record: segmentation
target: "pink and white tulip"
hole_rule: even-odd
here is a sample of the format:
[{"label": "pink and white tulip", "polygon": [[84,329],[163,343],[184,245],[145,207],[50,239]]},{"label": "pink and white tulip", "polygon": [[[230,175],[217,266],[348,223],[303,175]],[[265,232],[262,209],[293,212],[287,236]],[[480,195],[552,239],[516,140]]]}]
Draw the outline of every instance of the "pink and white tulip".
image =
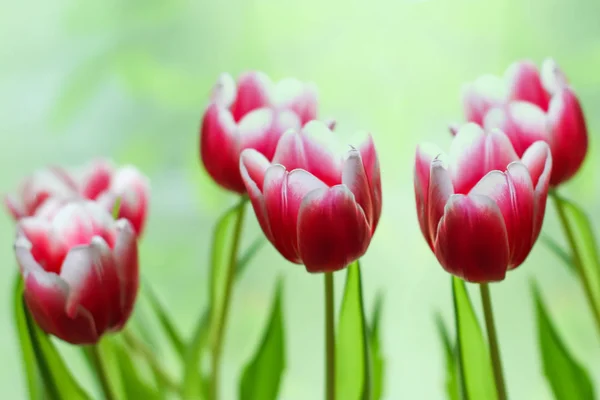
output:
[{"label": "pink and white tulip", "polygon": [[237,84],[229,74],[222,74],[214,88],[210,104],[204,114],[200,131],[200,155],[205,168],[214,181],[224,188],[239,193],[245,193],[245,188],[239,172],[239,156],[244,149],[251,148],[257,150],[269,160],[273,157],[279,138],[287,129],[297,129],[317,116],[317,94],[314,85],[304,83],[292,78],[287,78],[275,84],[262,72],[250,72],[242,75],[238,80]]},{"label": "pink and white tulip", "polygon": [[257,150],[249,149],[243,151],[240,160],[241,174],[259,222],[265,235],[284,257],[293,263],[304,264],[308,272],[329,272],[341,269],[362,256],[367,250],[378,223],[382,206],[380,172],[375,146],[370,135],[357,147],[338,152],[333,144],[334,134],[323,122],[311,121],[301,131],[287,131],[280,139],[272,162]]},{"label": "pink and white tulip", "polygon": [[463,103],[467,120],[478,123],[486,129],[500,128],[509,137],[518,156],[522,156],[528,147],[539,139],[547,142],[551,150],[554,164],[550,182],[551,186],[556,186],[568,180],[579,170],[586,156],[588,144],[587,128],[583,112],[578,99],[563,73],[552,59],[546,59],[542,65],[541,73],[533,63],[526,61],[516,62],[509,67],[503,79],[495,76],[486,75],[465,86],[463,93]]},{"label": "pink and white tulip", "polygon": [[543,221],[552,166],[552,158],[549,147],[544,141],[537,141],[526,149],[520,160],[507,137],[500,129],[485,133],[478,124],[470,123],[459,129],[454,139],[448,157],[436,147],[428,144],[419,146],[416,153],[414,182],[417,210],[421,231],[443,268],[450,273],[471,282],[487,282],[504,280],[506,271],[517,267],[525,261],[539,235]]},{"label": "pink and white tulip", "polygon": [[16,256],[24,282],[24,296],[28,307],[34,319],[44,331],[72,344],[96,344],[103,334],[120,330],[129,318],[133,308],[139,285],[137,244],[136,235],[130,222],[125,219],[115,221],[107,211],[93,201],[73,201],[64,206],[49,219],[37,216],[23,218],[18,223],[15,244]]}]

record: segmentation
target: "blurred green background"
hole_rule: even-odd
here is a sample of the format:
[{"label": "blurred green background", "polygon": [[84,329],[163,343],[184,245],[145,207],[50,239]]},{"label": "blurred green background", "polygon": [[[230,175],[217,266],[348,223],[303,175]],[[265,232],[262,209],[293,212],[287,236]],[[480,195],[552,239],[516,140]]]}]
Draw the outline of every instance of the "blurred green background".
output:
[{"label": "blurred green background", "polygon": [[[501,73],[514,59],[555,57],[580,95],[592,135],[589,155],[582,171],[561,191],[589,211],[600,228],[600,174],[596,131],[600,131],[600,8],[599,0],[389,1],[251,0],[196,1],[170,0],[40,1],[0,2],[0,192],[14,191],[21,177],[48,163],[79,164],[95,156],[107,156],[120,163],[135,163],[152,181],[151,215],[141,246],[142,270],[185,334],[189,334],[208,297],[207,269],[211,230],[217,218],[235,198],[214,186],[200,167],[197,147],[199,119],[218,73],[260,69],[277,80],[288,75],[315,82],[320,90],[321,116],[338,118],[340,131],[367,129],[373,133],[379,152],[383,178],[384,206],[382,221],[363,264],[364,287],[369,309],[378,290],[385,292],[383,343],[387,356],[386,399],[434,399],[443,398],[443,355],[432,318],[438,308],[451,322],[450,278],[438,265],[422,237],[417,224],[412,183],[414,147],[421,141],[434,141],[446,147],[450,140],[445,124],[463,118],[458,92],[462,83],[484,73]],[[269,246],[265,246],[235,289],[224,362],[223,398],[235,399],[240,368],[252,355],[267,313],[275,277],[284,274],[288,358],[281,399],[320,399],[323,387],[322,278],[286,262]],[[552,313],[575,356],[591,371],[593,380],[600,384],[600,348],[579,284],[539,243],[526,263],[492,288],[509,391],[512,399],[547,399],[551,394],[541,372],[529,286],[530,278],[539,280]],[[3,302],[0,308],[0,396],[19,400],[26,396],[10,305],[12,280],[16,270],[12,247],[14,223],[3,214],[0,223],[0,281]],[[563,241],[553,207],[549,205],[544,231]],[[246,243],[261,233],[253,215],[249,215]],[[338,305],[345,275],[336,274]],[[70,363],[77,364],[74,349],[67,349]]]}]

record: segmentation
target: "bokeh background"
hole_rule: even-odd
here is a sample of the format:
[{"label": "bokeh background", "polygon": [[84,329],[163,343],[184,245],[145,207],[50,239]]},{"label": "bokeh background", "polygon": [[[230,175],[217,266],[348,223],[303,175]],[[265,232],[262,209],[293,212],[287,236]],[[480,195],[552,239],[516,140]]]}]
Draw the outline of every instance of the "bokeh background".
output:
[{"label": "bokeh background", "polygon": [[[459,91],[462,83],[484,73],[501,73],[514,59],[529,58],[539,63],[546,55],[555,57],[580,95],[587,117],[591,139],[590,151],[582,172],[560,191],[583,206],[600,226],[600,188],[598,134],[600,127],[600,3],[596,0],[507,0],[469,1],[447,0],[412,1],[228,0],[216,1],[164,0],[46,1],[0,2],[0,192],[14,191],[23,176],[49,163],[76,165],[99,156],[137,165],[152,181],[151,216],[141,245],[142,271],[187,336],[207,302],[210,235],[216,219],[235,198],[217,188],[201,169],[198,158],[198,125],[209,92],[219,73],[259,69],[278,79],[289,75],[316,82],[320,90],[321,116],[337,118],[341,133],[365,128],[373,133],[379,150],[384,190],[384,208],[381,223],[363,263],[364,288],[369,309],[378,290],[384,293],[383,344],[386,355],[385,399],[443,399],[444,363],[432,315],[438,310],[452,322],[450,278],[438,265],[417,228],[412,185],[412,164],[416,143],[432,140],[445,147],[451,141],[445,124],[462,119]],[[263,326],[277,275],[284,275],[287,342],[287,368],[281,392],[281,399],[314,399],[323,396],[322,279],[284,261],[270,246],[264,246],[235,289],[225,352],[223,398],[235,399],[240,366],[251,357]],[[531,278],[540,282],[551,312],[574,355],[591,371],[593,380],[600,383],[600,348],[579,284],[539,242],[527,262],[492,289],[509,391],[513,399],[550,399],[550,391],[541,371],[530,291]],[[14,224],[5,214],[0,217],[0,355],[0,396],[12,399],[25,398],[26,393],[12,320],[11,287],[16,270],[12,248]],[[553,207],[549,205],[544,231],[563,242]],[[248,216],[246,243],[261,233],[252,214]],[[80,365],[75,350],[66,348],[70,365]],[[336,274],[338,306],[345,275]],[[171,356],[164,354],[165,362],[176,368]]]}]

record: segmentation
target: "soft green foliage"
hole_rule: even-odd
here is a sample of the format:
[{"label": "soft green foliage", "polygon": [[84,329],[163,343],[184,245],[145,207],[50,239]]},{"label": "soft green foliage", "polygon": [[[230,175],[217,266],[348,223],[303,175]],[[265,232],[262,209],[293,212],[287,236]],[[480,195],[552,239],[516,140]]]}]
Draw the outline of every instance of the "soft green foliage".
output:
[{"label": "soft green foliage", "polygon": [[362,286],[359,262],[355,262],[346,268],[347,273],[343,299],[336,334],[336,379],[335,383],[336,395],[341,399],[355,400],[368,398],[370,394],[370,380],[368,356],[368,344],[367,329],[363,307]]},{"label": "soft green foliage", "polygon": [[540,237],[540,241],[560,260],[568,268],[571,273],[578,273],[573,263],[573,260],[570,254],[553,238],[546,234],[542,233]]},{"label": "soft green foliage", "polygon": [[368,340],[369,344],[369,358],[371,365],[371,395],[370,400],[378,400],[382,398],[385,379],[385,360],[382,347],[381,333],[381,319],[383,303],[383,294],[379,292],[376,299],[374,308],[369,326]]},{"label": "soft green foliage", "polygon": [[277,400],[282,376],[286,366],[284,320],[282,309],[282,299],[283,291],[281,279],[277,285],[273,298],[269,320],[266,326],[259,346],[251,361],[245,367],[240,382],[240,389],[239,396],[240,400],[252,400],[256,399],[267,400]]},{"label": "soft green foliage", "polygon": [[459,374],[463,399],[471,400],[486,399],[492,400],[497,398],[489,351],[464,283],[460,278],[452,277],[453,296],[456,319],[456,326],[459,360]]},{"label": "soft green foliage", "polygon": [[126,399],[137,399],[160,400],[165,398],[144,380],[139,371],[139,368],[135,366],[134,359],[131,354],[122,344],[115,341],[112,344],[113,349],[118,365],[118,370],[122,378],[123,389]]},{"label": "soft green foliage", "polygon": [[597,308],[600,308],[600,258],[598,252],[594,231],[589,218],[583,210],[579,206],[555,193],[554,195],[562,204],[566,215],[573,232],[576,245],[581,258],[582,268],[585,278],[589,283],[592,295]]},{"label": "soft green foliage", "polygon": [[446,367],[446,372],[445,383],[447,399],[450,400],[459,400],[460,391],[459,390],[457,356],[457,352],[456,347],[453,343],[448,332],[448,330],[440,314],[436,314],[435,321],[442,344]]},{"label": "soft green foliage", "polygon": [[594,400],[594,390],[588,373],[577,360],[575,360],[565,345],[549,315],[540,293],[539,289],[535,283],[532,287],[533,296],[535,300],[538,332],[538,340],[540,348],[540,354],[543,364],[543,370],[549,384],[556,400]]}]

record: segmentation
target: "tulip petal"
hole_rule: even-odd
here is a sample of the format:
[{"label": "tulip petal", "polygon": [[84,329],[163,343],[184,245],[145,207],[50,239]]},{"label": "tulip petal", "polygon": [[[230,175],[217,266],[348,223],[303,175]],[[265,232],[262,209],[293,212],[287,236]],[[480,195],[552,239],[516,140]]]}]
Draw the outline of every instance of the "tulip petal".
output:
[{"label": "tulip petal", "polygon": [[309,166],[306,153],[304,147],[304,143],[298,131],[292,130],[288,130],[290,131],[284,132],[277,145],[275,153],[272,162],[274,164],[280,164],[284,166],[289,170],[300,169],[308,170]]},{"label": "tulip petal", "polygon": [[201,158],[205,168],[209,175],[219,184],[225,188],[239,193],[243,193],[244,187],[239,174],[238,165],[240,150],[236,124],[232,115],[228,110],[213,103],[207,108],[202,122],[200,148]]},{"label": "tulip petal", "polygon": [[432,161],[431,165],[428,197],[427,204],[427,220],[429,225],[428,230],[430,234],[428,241],[435,244],[437,231],[440,220],[444,214],[446,204],[449,198],[454,192],[450,175],[443,162],[439,157]]},{"label": "tulip petal", "polygon": [[222,107],[227,108],[231,107],[231,106],[235,100],[237,93],[237,86],[235,81],[231,74],[227,73],[222,73],[219,77],[216,83],[212,89],[211,96],[211,102],[217,104]]},{"label": "tulip petal", "polygon": [[462,90],[463,107],[467,121],[474,122],[478,124],[482,124],[484,116],[490,108],[504,103],[508,95],[508,91],[505,82],[499,77],[492,75],[483,75],[475,80],[475,81],[464,86]]},{"label": "tulip petal", "polygon": [[555,186],[569,179],[579,170],[586,156],[588,144],[587,129],[583,112],[575,93],[569,88],[564,88],[557,93],[552,99],[548,113],[548,117],[551,133],[551,137],[549,141],[552,151],[554,167],[550,183]]},{"label": "tulip petal", "polygon": [[367,177],[370,189],[373,206],[373,216],[370,223],[371,225],[372,233],[374,233],[379,221],[382,209],[382,193],[380,172],[380,168],[376,150],[372,136],[369,133],[366,138],[359,147],[359,150]]},{"label": "tulip petal", "polygon": [[483,282],[500,281],[504,279],[509,261],[509,250],[507,233],[503,217],[496,203],[488,197],[479,195],[452,195],[449,200],[444,215],[440,221],[435,244],[436,256],[445,270],[467,281],[474,282]]},{"label": "tulip petal", "polygon": [[421,230],[431,249],[433,249],[432,235],[429,230],[428,214],[429,184],[432,161],[443,152],[435,145],[429,143],[425,143],[418,146],[416,151],[414,173],[414,185],[417,214],[419,223]]},{"label": "tulip petal", "polygon": [[241,152],[240,161],[240,172],[258,221],[265,235],[270,241],[274,241],[267,216],[262,189],[266,171],[271,165],[267,159],[260,153],[253,149],[247,149]]},{"label": "tulip petal", "polygon": [[99,195],[110,187],[111,182],[114,171],[114,168],[112,164],[106,160],[99,159],[91,163],[88,167],[81,184],[79,190],[82,196],[88,199],[95,200]]},{"label": "tulip petal", "polygon": [[20,220],[17,226],[17,235],[16,242],[25,245],[29,248],[34,259],[38,263],[48,272],[60,273],[63,258],[66,252],[61,244],[55,240],[51,233],[52,229],[50,222],[39,218],[29,217]]},{"label": "tulip petal", "polygon": [[372,197],[372,192],[361,156],[358,150],[352,149],[348,154],[346,161],[344,162],[342,174],[342,183],[354,194],[356,201],[362,208],[370,227],[372,227],[374,222],[374,200]]},{"label": "tulip petal", "polygon": [[[307,170],[329,186],[333,186],[337,184],[341,183],[341,176],[343,161],[343,154],[347,152],[347,147],[342,147],[335,136],[322,121],[309,121],[303,128],[300,134],[304,144],[304,151],[307,163]],[[289,169],[289,165],[283,164]]]},{"label": "tulip petal", "polygon": [[484,175],[493,170],[499,170],[504,171],[510,162],[519,160],[507,136],[499,130],[494,130],[486,134],[479,125],[470,123],[463,125],[452,142],[449,154],[449,170],[451,174],[455,193],[467,194]]},{"label": "tulip petal", "polygon": [[533,223],[534,215],[534,190],[529,171],[526,166],[519,162],[514,162],[509,165],[505,174],[495,170],[489,173],[472,189],[469,195],[483,195],[492,199],[498,206],[503,216],[506,227],[510,252],[510,266],[514,268],[522,263],[528,255],[533,245],[532,236],[534,227]]},{"label": "tulip petal", "polygon": [[90,313],[81,306],[76,309],[72,316],[68,316],[65,311],[69,290],[68,285],[55,274],[45,272],[40,269],[24,276],[25,285],[24,290],[24,296],[30,312],[41,329],[73,344],[92,344],[97,342],[99,338],[93,319]]},{"label": "tulip petal", "polygon": [[535,208],[534,213],[534,228],[532,236],[532,240],[534,243],[537,239],[541,230],[544,218],[547,199],[548,188],[553,167],[553,159],[548,144],[540,141],[533,144],[523,155],[522,162],[529,170],[534,187]]},{"label": "tulip petal", "polygon": [[60,278],[65,281],[69,288],[65,311],[70,318],[73,318],[81,307],[89,311],[94,319],[97,333],[100,335],[108,328],[109,316],[109,309],[107,306],[109,299],[106,297],[103,266],[100,261],[99,248],[91,244],[84,246],[79,246],[71,248],[66,257],[60,274]]},{"label": "tulip petal", "polygon": [[486,116],[484,120],[484,126],[486,130],[491,130],[497,128],[506,134],[510,140],[517,155],[521,156],[530,145],[536,141],[541,140],[548,140],[549,136],[546,114],[538,106],[527,102],[517,101],[511,103],[505,107],[492,109]]},{"label": "tulip petal", "polygon": [[505,78],[510,89],[510,99],[514,100],[518,100],[531,103],[537,106],[543,110],[547,110],[550,97],[542,85],[539,72],[536,65],[530,61],[520,61],[512,64],[507,70],[505,74]]},{"label": "tulip petal", "polygon": [[356,202],[353,193],[344,185],[338,185],[331,188],[324,188],[315,190],[307,194],[302,203],[298,217],[298,239],[300,256],[308,272],[331,272],[344,268],[350,263],[359,258],[366,252],[371,238],[370,228],[362,209]]},{"label": "tulip petal", "polygon": [[273,244],[285,258],[294,263],[301,263],[298,252],[297,235],[298,213],[303,197],[310,191],[321,188],[326,188],[325,184],[303,169],[297,169],[289,173],[280,165],[274,165],[267,170],[263,186],[263,191],[266,211],[274,240]]},{"label": "tulip petal", "polygon": [[568,81],[564,73],[553,59],[550,58],[543,61],[541,68],[541,77],[542,83],[545,89],[550,95],[554,95],[562,89],[569,86]]},{"label": "tulip petal", "polygon": [[243,73],[238,79],[236,99],[230,108],[233,117],[235,121],[239,121],[247,114],[252,111],[269,105],[269,95],[273,85],[270,79],[266,74],[256,71]]},{"label": "tulip petal", "polygon": [[315,84],[305,83],[293,78],[285,78],[278,82],[275,86],[272,93],[271,100],[272,105],[280,109],[288,109],[293,111],[299,118],[302,124],[317,118],[317,112],[318,96]]},{"label": "tulip petal", "polygon": [[268,159],[272,159],[279,140],[282,134],[289,129],[300,129],[301,126],[299,118],[293,113],[285,110],[278,112],[274,110],[266,108],[262,108],[253,111],[246,115],[239,123],[238,129],[240,140],[240,148],[245,149],[250,148],[255,149],[262,154]]},{"label": "tulip petal", "polygon": [[4,203],[6,208],[9,212],[15,221],[17,221],[22,218],[26,216],[26,211],[23,204],[14,196],[10,195],[6,195],[4,198]]},{"label": "tulip petal", "polygon": [[130,222],[125,219],[116,220],[116,227],[117,233],[115,246],[113,250],[113,254],[120,283],[121,289],[120,303],[121,307],[120,319],[112,326],[112,330],[119,330],[125,323],[129,317],[133,309],[137,295],[139,286],[139,269],[137,239],[135,232]]}]

